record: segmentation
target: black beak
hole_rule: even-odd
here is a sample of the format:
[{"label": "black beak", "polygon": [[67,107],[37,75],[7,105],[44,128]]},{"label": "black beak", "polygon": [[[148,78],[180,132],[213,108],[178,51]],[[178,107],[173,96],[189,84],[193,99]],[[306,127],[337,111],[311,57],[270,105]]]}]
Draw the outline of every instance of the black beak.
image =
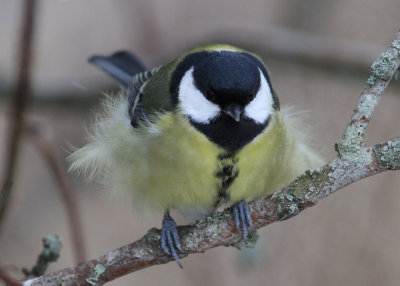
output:
[{"label": "black beak", "polygon": [[234,103],[227,106],[227,107],[223,109],[223,112],[228,115],[232,118],[237,122],[239,122],[241,117],[242,112],[242,108],[237,104]]}]

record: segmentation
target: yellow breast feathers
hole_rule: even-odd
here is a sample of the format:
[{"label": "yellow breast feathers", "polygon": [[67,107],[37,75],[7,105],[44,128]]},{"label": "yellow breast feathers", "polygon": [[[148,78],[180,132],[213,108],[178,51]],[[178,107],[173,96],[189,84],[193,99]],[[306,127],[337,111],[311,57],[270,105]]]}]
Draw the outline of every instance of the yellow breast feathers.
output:
[{"label": "yellow breast feathers", "polygon": [[161,210],[173,208],[179,210],[194,208],[212,209],[221,203],[234,203],[243,199],[250,200],[271,193],[291,181],[307,167],[304,149],[295,139],[292,132],[288,130],[283,117],[280,112],[273,113],[269,126],[260,135],[238,152],[232,153],[225,151],[210,141],[193,127],[177,113],[166,113],[157,115],[157,124],[148,123],[137,129],[132,128],[127,110],[127,100],[124,96],[104,100],[105,116],[95,123],[93,135],[89,136],[90,143],[73,153],[70,157],[72,162],[71,169],[82,172],[89,180],[96,175],[104,176],[108,186],[114,189],[134,193],[133,199],[144,203],[148,206]]}]

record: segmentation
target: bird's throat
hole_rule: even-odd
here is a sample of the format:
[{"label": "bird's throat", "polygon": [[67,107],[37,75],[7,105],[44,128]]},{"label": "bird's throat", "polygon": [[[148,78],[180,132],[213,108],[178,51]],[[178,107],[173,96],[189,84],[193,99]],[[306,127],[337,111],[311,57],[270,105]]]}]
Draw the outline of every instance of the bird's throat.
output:
[{"label": "bird's throat", "polygon": [[259,124],[248,118],[243,118],[237,122],[227,115],[221,115],[216,119],[206,124],[200,123],[190,120],[190,122],[194,127],[205,135],[209,140],[230,152],[235,152],[242,148],[249,143],[266,128],[271,118],[268,118],[263,124]]}]

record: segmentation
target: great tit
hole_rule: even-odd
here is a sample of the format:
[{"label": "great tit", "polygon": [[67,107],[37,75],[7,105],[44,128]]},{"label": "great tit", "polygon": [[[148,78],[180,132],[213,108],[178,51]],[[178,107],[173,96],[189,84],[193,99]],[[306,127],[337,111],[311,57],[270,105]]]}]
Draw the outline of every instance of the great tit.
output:
[{"label": "great tit", "polygon": [[247,202],[271,193],[287,184],[306,169],[317,158],[307,145],[302,131],[296,125],[295,119],[285,116],[281,110],[278,98],[272,87],[270,77],[262,60],[257,55],[229,45],[216,44],[194,48],[166,65],[150,70],[134,55],[128,52],[119,52],[107,57],[94,56],[90,60],[117,80],[123,87],[118,96],[108,96],[103,103],[105,113],[97,117],[93,132],[87,145],[71,154],[71,169],[81,172],[89,179],[100,173],[111,187],[131,192],[134,200],[149,208],[158,209],[164,212],[160,243],[163,250],[174,258],[181,267],[177,252],[182,250],[175,222],[168,212],[172,209],[182,211],[193,209],[211,212],[222,206],[231,206],[237,228],[245,239],[252,227],[252,219]]}]

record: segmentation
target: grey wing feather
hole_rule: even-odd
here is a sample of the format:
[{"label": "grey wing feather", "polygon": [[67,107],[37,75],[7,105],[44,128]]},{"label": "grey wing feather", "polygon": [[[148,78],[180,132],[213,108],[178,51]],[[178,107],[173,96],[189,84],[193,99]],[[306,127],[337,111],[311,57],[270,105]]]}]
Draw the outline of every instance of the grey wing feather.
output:
[{"label": "grey wing feather", "polygon": [[115,53],[110,56],[92,56],[88,61],[99,67],[121,84],[124,88],[128,89],[128,110],[132,126],[136,126],[139,121],[145,117],[147,112],[140,102],[141,100],[142,89],[144,85],[161,67],[157,67],[150,70],[135,54],[127,51],[121,51]]},{"label": "grey wing feather", "polygon": [[127,88],[131,82],[133,76],[139,73],[144,72],[149,70],[149,68],[134,54],[127,51],[122,51],[114,53],[110,56],[102,56],[96,55],[89,58],[89,62],[99,67],[121,84],[123,87]]}]

